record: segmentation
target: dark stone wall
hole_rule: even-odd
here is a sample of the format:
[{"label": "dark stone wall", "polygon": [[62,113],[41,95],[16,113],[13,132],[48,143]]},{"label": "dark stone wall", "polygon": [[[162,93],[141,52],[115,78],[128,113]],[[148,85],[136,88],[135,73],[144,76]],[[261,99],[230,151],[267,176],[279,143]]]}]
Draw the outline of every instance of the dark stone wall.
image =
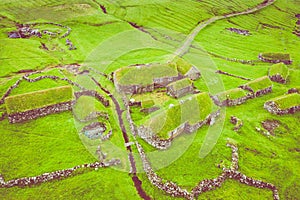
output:
[{"label": "dark stone wall", "polygon": [[45,116],[50,114],[59,113],[65,111],[71,110],[72,109],[73,101],[68,101],[70,102],[66,102],[48,106],[41,108],[30,110],[28,111],[11,114],[8,115],[8,119],[10,123],[17,123],[24,122],[29,120],[34,119]]}]

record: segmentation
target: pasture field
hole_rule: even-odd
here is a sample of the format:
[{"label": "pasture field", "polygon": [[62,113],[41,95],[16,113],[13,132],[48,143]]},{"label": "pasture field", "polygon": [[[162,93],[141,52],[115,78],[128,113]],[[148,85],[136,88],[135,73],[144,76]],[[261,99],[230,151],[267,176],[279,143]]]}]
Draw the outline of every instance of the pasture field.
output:
[{"label": "pasture field", "polygon": [[[120,165],[89,171],[82,170],[68,177],[35,185],[5,188],[0,180],[0,199],[144,199],[141,190],[151,199],[166,200],[185,198],[171,196],[152,185],[143,169],[142,159],[134,142],[138,142],[144,149],[154,171],[166,181],[171,181],[190,192],[201,180],[217,178],[223,172],[222,167],[229,168],[232,162],[232,150],[225,144],[231,140],[238,148],[238,171],[256,180],[260,180],[276,185],[280,199],[299,200],[300,182],[300,131],[299,126],[300,112],[280,116],[269,113],[264,107],[265,102],[274,101],[279,108],[283,109],[300,104],[299,90],[300,84],[300,37],[293,33],[299,26],[300,0],[277,0],[272,4],[251,14],[242,14],[208,23],[213,17],[242,12],[263,2],[263,0],[180,0],[176,1],[166,0],[59,0],[2,0],[0,4],[0,97],[5,99],[0,105],[0,175],[7,181],[24,177],[29,177],[99,161],[97,147],[106,155],[105,162],[111,159],[120,159]],[[174,99],[166,94],[165,88],[159,88],[150,93],[127,95],[117,91],[112,78],[114,73],[120,80],[120,84],[151,84],[155,77],[177,76],[179,71],[183,76],[193,66],[199,69],[202,78],[181,83],[194,85],[201,92]],[[171,146],[165,150],[158,150],[135,134],[131,124],[150,126],[160,139],[169,138],[168,133],[187,121],[193,125],[218,109],[222,112],[213,125],[205,125],[194,133],[181,135],[173,140]],[[248,186],[228,178],[220,188],[200,194],[197,199],[273,199],[272,191]],[[10,124],[7,118],[8,114],[66,101],[76,100],[72,111],[53,114],[20,123]],[[220,87],[218,94],[221,100],[239,98],[247,95],[247,91],[237,87],[242,85],[247,85],[255,91],[272,86],[272,92],[246,101],[240,105],[220,108],[210,99],[215,87]],[[106,135],[108,139],[90,140],[81,133],[82,128],[97,120],[107,125]],[[26,38],[9,38],[9,32],[20,31],[18,26],[30,24],[34,29],[58,33],[53,35],[42,33],[41,37],[33,36]],[[281,59],[290,58],[293,62],[288,65],[261,62],[257,56],[262,53]],[[97,94],[76,98],[73,93],[82,89],[69,83],[73,81]],[[61,78],[56,80],[47,78],[31,83],[22,78],[26,73],[40,71],[29,76],[30,79],[51,75]],[[279,73],[287,80],[285,84],[270,81],[268,76]],[[239,131],[234,131],[234,125],[229,121],[233,115],[244,123]],[[209,140],[214,146],[205,157],[200,157],[200,150],[206,145]],[[127,106],[126,98],[141,102],[141,106]],[[151,113],[140,112],[141,108],[150,108],[154,106],[160,109]],[[267,121],[275,121],[277,126],[271,130],[263,124]],[[207,23],[191,41],[193,31],[200,26]],[[249,36],[228,29],[248,30]],[[11,90],[8,97],[3,96],[20,79],[20,84]],[[105,107],[99,100],[100,95],[110,103]],[[286,94],[294,87],[299,93]],[[130,159],[134,160],[137,173],[133,173],[133,165]],[[216,70],[221,70],[229,74],[217,74]],[[92,115],[105,112],[106,117]],[[141,48],[134,44],[135,40],[140,41]],[[70,51],[70,43],[76,47]],[[110,129],[113,135],[107,136]],[[213,129],[220,125],[221,129]],[[127,32],[131,37],[125,37]]]}]

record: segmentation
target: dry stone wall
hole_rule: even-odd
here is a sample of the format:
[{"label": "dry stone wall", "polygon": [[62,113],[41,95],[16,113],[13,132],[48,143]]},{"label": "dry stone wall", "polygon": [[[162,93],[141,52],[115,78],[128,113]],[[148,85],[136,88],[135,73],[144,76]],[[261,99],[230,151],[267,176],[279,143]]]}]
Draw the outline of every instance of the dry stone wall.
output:
[{"label": "dry stone wall", "polygon": [[10,114],[8,115],[8,119],[10,123],[18,123],[23,122],[34,119],[51,114],[53,114],[71,110],[74,102],[73,101],[69,101],[69,102],[60,103],[53,105],[48,106],[41,108],[30,110],[29,111],[21,112]]}]

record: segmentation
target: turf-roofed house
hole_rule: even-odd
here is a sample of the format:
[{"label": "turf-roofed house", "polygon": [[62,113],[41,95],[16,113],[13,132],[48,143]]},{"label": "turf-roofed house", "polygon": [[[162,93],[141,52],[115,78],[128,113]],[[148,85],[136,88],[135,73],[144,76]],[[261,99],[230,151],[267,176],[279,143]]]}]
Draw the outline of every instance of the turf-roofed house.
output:
[{"label": "turf-roofed house", "polygon": [[5,98],[5,104],[7,109],[8,117],[10,123],[15,123],[22,122],[51,114],[57,113],[69,110],[73,109],[72,108],[73,91],[71,86],[64,86],[60,87],[53,88],[22,94],[12,96]]}]

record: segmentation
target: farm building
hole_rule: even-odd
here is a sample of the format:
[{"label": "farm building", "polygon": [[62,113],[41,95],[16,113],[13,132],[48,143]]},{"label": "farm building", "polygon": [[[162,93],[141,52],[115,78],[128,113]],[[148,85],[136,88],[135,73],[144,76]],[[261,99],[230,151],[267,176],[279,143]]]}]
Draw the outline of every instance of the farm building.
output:
[{"label": "farm building", "polygon": [[248,99],[250,98],[250,96],[249,91],[241,89],[242,88],[234,88],[220,93],[212,97],[216,105],[221,106],[232,106],[239,105],[243,103]]},{"label": "farm building", "polygon": [[285,84],[287,80],[289,74],[289,70],[287,66],[286,65],[282,63],[272,65],[269,69],[268,74],[269,77],[272,81],[280,83]]},{"label": "farm building", "polygon": [[215,107],[208,93],[200,93],[180,100],[177,104],[173,104],[167,108],[160,109],[160,110],[153,113],[149,116],[143,120],[142,125],[139,129],[141,130],[147,127],[147,129],[151,130],[152,134],[157,136],[163,139],[169,139],[170,137],[174,137],[184,132],[192,132],[196,130],[205,124],[210,114],[214,112]]},{"label": "farm building", "polygon": [[167,94],[175,98],[179,98],[188,94],[193,93],[194,88],[192,83],[189,78],[185,78],[171,83],[166,87],[167,89]]},{"label": "farm building", "polygon": [[72,109],[73,90],[71,86],[64,86],[43,90],[23,94],[7,97],[5,100],[5,104],[7,109],[8,117],[10,123],[14,123],[21,122],[55,113],[57,113]]},{"label": "farm building", "polygon": [[165,87],[165,86],[174,81],[181,79],[182,77],[179,75],[175,65],[173,64],[154,64],[150,66],[143,65],[141,66],[131,66],[119,69],[120,70],[115,71],[114,76],[114,82],[118,90],[126,93],[127,94],[134,94],[139,93],[150,92],[157,88]]},{"label": "farm building", "polygon": [[179,73],[184,76],[190,78],[192,80],[196,80],[200,78],[201,76],[201,74],[199,70],[194,66],[189,63],[183,59],[178,57],[178,58],[175,59],[175,62]]},{"label": "farm building", "polygon": [[292,61],[289,54],[279,53],[260,53],[258,57],[261,61],[265,62],[274,63],[281,63],[281,62],[287,65],[292,64]]},{"label": "farm building", "polygon": [[139,65],[125,67],[120,69],[116,70],[114,74],[114,82],[117,89],[119,91],[125,92],[127,94],[133,94],[149,92],[153,91],[158,88],[165,88],[169,84],[175,81],[182,79],[186,77],[192,79],[190,80],[195,80],[199,78],[200,74],[199,70],[182,59],[175,59],[176,62],[172,62],[164,64]]},{"label": "farm building", "polygon": [[270,113],[280,115],[289,114],[293,114],[300,111],[300,94],[296,93],[291,93],[293,94],[289,94],[277,97],[268,101],[264,104],[264,108],[270,112]]},{"label": "farm building", "polygon": [[264,76],[249,82],[244,85],[240,86],[240,88],[250,91],[252,94],[252,98],[267,94],[268,93],[272,92],[272,89],[273,85],[271,81],[268,77],[269,76]]}]

